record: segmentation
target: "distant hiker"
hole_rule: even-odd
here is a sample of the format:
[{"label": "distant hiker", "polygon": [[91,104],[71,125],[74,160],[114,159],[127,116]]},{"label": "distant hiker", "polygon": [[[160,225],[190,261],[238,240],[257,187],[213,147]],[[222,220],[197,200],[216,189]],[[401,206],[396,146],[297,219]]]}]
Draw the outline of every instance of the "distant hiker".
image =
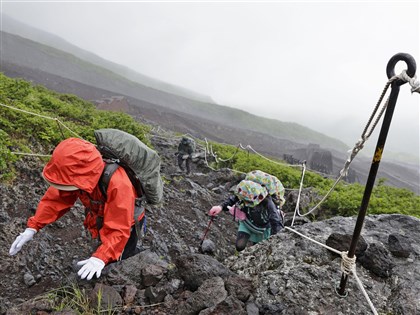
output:
[{"label": "distant hiker", "polygon": [[215,216],[222,211],[229,211],[233,216],[239,220],[239,225],[236,242],[236,248],[238,252],[244,250],[249,240],[254,244],[262,241],[266,239],[271,235],[275,235],[284,227],[283,218],[279,214],[277,208],[267,190],[259,184],[249,180],[243,180],[235,187],[235,193],[220,205],[211,207],[208,215]]},{"label": "distant hiker", "polygon": [[183,136],[178,146],[178,152],[176,153],[178,162],[178,165],[182,172],[183,171],[184,171],[183,163],[185,159],[185,161],[187,174],[190,174],[191,171],[191,167],[192,155],[195,151],[195,141],[192,139],[185,136]]},{"label": "distant hiker", "polygon": [[[104,193],[101,185],[103,176],[106,176],[104,170],[108,165],[95,145],[87,141],[76,138],[70,138],[60,142],[53,152],[51,159],[43,169],[42,176],[50,186],[39,203],[35,215],[28,219],[26,230],[18,236],[11,246],[9,253],[13,255],[17,254],[25,243],[33,239],[34,235],[45,226],[56,221],[66,213],[75,203],[79,199],[85,207],[85,214],[84,225],[90,232],[93,238],[99,238],[99,245],[89,259],[80,261],[76,264],[83,267],[77,272],[80,278],[90,280],[95,275],[99,277],[105,265],[120,259],[125,259],[138,253],[137,243],[139,235],[137,235],[134,212],[139,199],[136,190],[124,168],[117,165]],[[145,220],[143,207],[143,213],[137,219]],[[112,128],[107,130],[113,132]]]}]

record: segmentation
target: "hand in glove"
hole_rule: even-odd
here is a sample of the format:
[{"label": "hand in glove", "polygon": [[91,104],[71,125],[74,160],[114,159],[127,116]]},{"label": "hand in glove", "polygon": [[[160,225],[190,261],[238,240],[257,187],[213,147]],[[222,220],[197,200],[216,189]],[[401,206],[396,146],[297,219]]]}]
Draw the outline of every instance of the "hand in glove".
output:
[{"label": "hand in glove", "polygon": [[30,228],[26,228],[25,231],[18,236],[13,243],[9,251],[10,256],[11,255],[14,255],[19,252],[24,244],[33,239],[33,236],[38,232],[34,229]]},{"label": "hand in glove", "polygon": [[96,274],[97,278],[99,278],[101,274],[102,269],[104,268],[105,264],[101,259],[94,257],[90,257],[90,258],[86,260],[80,261],[76,264],[79,266],[82,266],[80,270],[79,269],[78,274],[81,278],[82,279],[91,280],[94,275]]},{"label": "hand in glove", "polygon": [[220,206],[213,206],[209,211],[209,215],[211,216],[215,216],[221,212],[222,211],[222,207]]}]

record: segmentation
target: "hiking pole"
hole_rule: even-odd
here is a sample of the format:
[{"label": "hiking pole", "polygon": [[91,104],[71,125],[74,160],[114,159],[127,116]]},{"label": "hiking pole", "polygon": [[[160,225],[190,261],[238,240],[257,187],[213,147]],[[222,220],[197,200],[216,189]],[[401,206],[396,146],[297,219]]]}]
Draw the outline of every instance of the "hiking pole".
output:
[{"label": "hiking pole", "polygon": [[[357,244],[363,225],[373,187],[375,182],[375,178],[378,170],[392,118],[399,92],[400,86],[406,83],[404,80],[396,79],[391,84],[391,90],[384,118],[378,139],[366,185],[360,209],[358,215],[352,239],[348,253],[348,258],[353,258],[355,254]],[[403,53],[398,53],[391,58],[388,63],[386,69],[388,80],[395,76],[394,68],[398,61],[403,61],[406,63],[408,68],[406,72],[409,77],[413,78],[416,71],[416,63],[414,59],[411,55]],[[340,296],[346,296],[345,289],[348,278],[348,274],[343,271],[341,278],[340,285],[337,292]]]},{"label": "hiking pole", "polygon": [[210,220],[204,234],[200,243],[200,249],[201,251],[201,247],[206,237],[206,236],[210,229],[210,227],[212,223],[215,218],[215,216],[211,216]]}]

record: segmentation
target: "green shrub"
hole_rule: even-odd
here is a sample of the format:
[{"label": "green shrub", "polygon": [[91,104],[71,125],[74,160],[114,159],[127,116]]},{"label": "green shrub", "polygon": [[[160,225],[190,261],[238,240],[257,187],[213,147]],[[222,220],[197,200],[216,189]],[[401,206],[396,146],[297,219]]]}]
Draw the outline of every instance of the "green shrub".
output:
[{"label": "green shrub", "polygon": [[[123,130],[136,136],[147,145],[151,146],[150,142],[147,137],[151,127],[138,123],[128,114],[117,112],[97,110],[93,104],[70,94],[60,94],[49,90],[41,86],[33,86],[28,82],[18,79],[12,79],[0,74],[0,103],[15,108],[13,109],[0,105],[0,130],[1,134],[0,143],[0,181],[5,181],[14,177],[14,164],[21,156],[10,153],[16,151],[30,152],[38,154],[46,154],[65,138],[79,136],[88,141],[95,142],[93,131],[102,128],[114,128]],[[35,148],[44,148],[45,152],[31,152]]]}]

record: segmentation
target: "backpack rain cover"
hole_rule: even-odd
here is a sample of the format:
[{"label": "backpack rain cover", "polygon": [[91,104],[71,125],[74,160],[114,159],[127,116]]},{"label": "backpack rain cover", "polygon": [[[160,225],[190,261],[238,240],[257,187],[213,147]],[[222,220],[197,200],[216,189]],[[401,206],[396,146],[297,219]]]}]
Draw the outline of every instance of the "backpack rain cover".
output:
[{"label": "backpack rain cover", "polygon": [[[116,129],[101,129],[93,132],[97,141],[98,149],[104,158],[119,159],[117,163],[123,167],[126,171],[135,188],[139,192],[138,186],[140,183],[149,204],[157,204],[161,202],[163,197],[163,183],[160,174],[160,167],[161,161],[159,155],[136,137],[123,131]],[[137,178],[133,180],[133,174],[129,173],[134,173]],[[127,166],[129,169],[127,172]]]}]

